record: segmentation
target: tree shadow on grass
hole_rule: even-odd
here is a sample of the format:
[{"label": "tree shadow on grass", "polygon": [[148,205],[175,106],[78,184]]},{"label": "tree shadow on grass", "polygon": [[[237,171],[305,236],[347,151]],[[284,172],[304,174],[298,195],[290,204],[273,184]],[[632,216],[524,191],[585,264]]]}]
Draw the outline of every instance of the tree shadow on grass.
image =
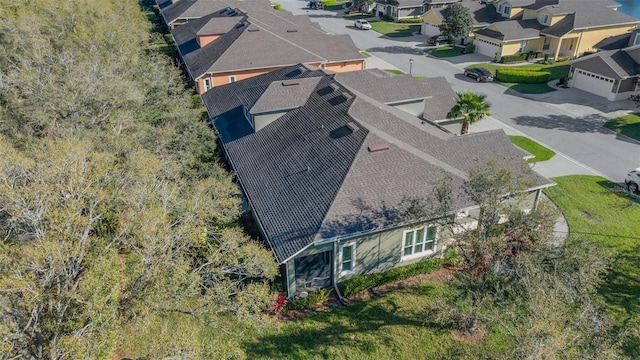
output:
[{"label": "tree shadow on grass", "polygon": [[378,331],[381,327],[397,325],[423,326],[423,322],[417,317],[412,317],[407,314],[403,314],[393,299],[388,298],[383,301],[365,301],[342,308],[330,311],[316,313],[307,317],[294,320],[277,334],[264,336],[253,341],[243,344],[248,358],[302,358],[311,355],[323,358],[331,358],[336,355],[331,352],[331,348],[342,344],[357,348],[363,353],[375,353],[376,349],[391,346],[397,346],[397,339],[383,334],[373,337],[364,335],[374,331]]}]

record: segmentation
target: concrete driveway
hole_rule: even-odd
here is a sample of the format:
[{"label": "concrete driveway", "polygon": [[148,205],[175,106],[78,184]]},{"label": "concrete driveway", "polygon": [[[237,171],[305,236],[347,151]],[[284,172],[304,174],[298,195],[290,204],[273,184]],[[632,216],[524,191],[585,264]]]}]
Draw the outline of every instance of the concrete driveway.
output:
[{"label": "concrete driveway", "polygon": [[491,59],[478,54],[468,54],[446,59],[436,59],[425,54],[427,35],[419,35],[403,38],[388,38],[374,31],[365,31],[353,28],[353,21],[344,19],[340,13],[322,10],[307,10],[305,0],[281,0],[282,7],[296,14],[308,14],[312,21],[317,21],[326,32],[337,34],[350,34],[356,46],[374,56],[367,60],[367,66],[385,69],[396,68],[408,73],[411,67],[412,74],[430,77],[444,76],[456,91],[472,91],[486,94],[492,106],[492,117],[472,126],[470,131],[479,131],[494,128],[502,128],[509,134],[525,135],[554,150],[559,155],[545,164],[536,165],[538,171],[544,176],[551,177],[573,174],[588,174],[599,175],[620,183],[629,170],[640,166],[640,142],[619,135],[601,126],[609,119],[635,110],[634,104],[628,101],[610,102],[605,99],[577,89],[563,89],[541,95],[524,95],[496,83],[479,83],[462,75],[463,67],[473,63],[490,61]]}]

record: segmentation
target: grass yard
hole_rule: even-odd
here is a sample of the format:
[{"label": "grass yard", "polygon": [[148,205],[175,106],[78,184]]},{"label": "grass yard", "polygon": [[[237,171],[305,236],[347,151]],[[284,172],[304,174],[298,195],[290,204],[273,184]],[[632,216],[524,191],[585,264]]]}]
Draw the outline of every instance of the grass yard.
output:
[{"label": "grass yard", "polygon": [[396,75],[400,75],[404,74],[404,72],[400,70],[394,69],[384,69],[384,71],[388,72],[388,73]]},{"label": "grass yard", "polygon": [[443,46],[434,48],[426,50],[425,51],[426,53],[432,56],[440,58],[457,56],[462,54],[463,49],[462,47],[446,46]]},{"label": "grass yard", "polygon": [[386,36],[394,38],[401,37],[407,37],[420,30],[420,25],[408,24],[394,23],[382,21],[370,21],[373,30]]},{"label": "grass yard", "polygon": [[[627,192],[615,184],[600,177],[586,176],[567,176],[552,179],[559,185],[545,190],[546,194],[558,205],[564,214],[571,230],[571,237],[583,236],[606,249],[610,250],[616,254],[611,270],[599,292],[601,299],[606,302],[607,312],[616,326],[623,328],[628,327],[637,333],[640,319],[640,201],[630,197]],[[625,346],[626,355],[635,359],[640,358],[640,338],[634,336]]]},{"label": "grass yard", "polygon": [[[570,65],[565,62],[561,63],[556,63],[551,65],[535,64],[530,64],[515,66],[508,66],[513,68],[535,71],[546,71],[550,72],[550,79],[555,80],[568,76]],[[505,86],[524,94],[538,94],[550,92],[555,90],[547,85],[546,83],[540,84],[501,83]],[[466,68],[481,67],[490,70],[495,75],[496,70],[507,66],[494,63],[480,63],[478,64],[471,65]]]},{"label": "grass yard", "polygon": [[612,119],[606,122],[604,126],[616,132],[629,137],[640,141],[640,113],[634,113],[621,117]]},{"label": "grass yard", "polygon": [[555,156],[555,152],[524,136],[508,136],[513,144],[534,155],[534,158],[528,159],[527,162],[532,163],[548,160]]},{"label": "grass yard", "polygon": [[347,1],[327,0],[323,0],[322,2],[324,5],[324,10],[331,11],[337,11],[342,12],[345,4],[347,3]]}]

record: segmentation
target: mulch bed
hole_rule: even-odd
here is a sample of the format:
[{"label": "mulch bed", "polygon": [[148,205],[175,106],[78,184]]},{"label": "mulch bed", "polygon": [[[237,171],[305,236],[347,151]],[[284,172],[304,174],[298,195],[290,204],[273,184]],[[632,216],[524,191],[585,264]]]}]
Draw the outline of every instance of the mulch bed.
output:
[{"label": "mulch bed", "polygon": [[[376,287],[345,298],[343,299],[347,305],[365,300],[372,297],[377,297],[392,291],[405,289],[422,282],[431,281],[444,282],[449,281],[453,278],[456,270],[448,268],[443,268],[428,274],[422,274],[415,276],[406,279]],[[334,292],[332,292],[332,296],[329,300],[310,309],[293,309],[276,315],[277,319],[284,321],[292,320],[320,311],[324,311],[344,306],[338,300]]]}]

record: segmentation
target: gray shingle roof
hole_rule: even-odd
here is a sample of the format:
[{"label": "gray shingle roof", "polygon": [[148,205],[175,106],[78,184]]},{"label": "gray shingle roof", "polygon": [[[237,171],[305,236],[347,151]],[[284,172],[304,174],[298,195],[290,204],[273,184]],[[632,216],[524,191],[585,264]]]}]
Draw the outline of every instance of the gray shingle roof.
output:
[{"label": "gray shingle roof", "polygon": [[197,29],[196,35],[216,35],[223,34],[227,32],[237,25],[239,20],[238,17],[214,17],[210,18],[208,22],[198,30]]},{"label": "gray shingle roof", "polygon": [[[539,38],[542,27],[536,19],[529,20],[510,20],[494,23],[497,30],[501,37],[494,37],[492,38],[500,39],[504,41],[511,41],[531,39]],[[484,32],[483,28],[483,35],[490,32]]]},{"label": "gray shingle roof", "polygon": [[[296,66],[213,89],[203,95],[203,99],[254,212],[278,261],[282,263],[316,241],[363,231],[371,231],[387,226],[397,226],[409,220],[397,208],[403,197],[416,197],[431,194],[435,177],[442,172],[449,173],[456,189],[461,185],[469,170],[477,168],[486,158],[497,158],[498,166],[513,168],[535,180],[535,185],[548,185],[552,182],[533,173],[522,160],[523,152],[515,148],[501,130],[474,134],[457,137],[399,110],[381,103],[369,96],[342,86],[337,76],[318,71],[299,71]],[[283,80],[319,77],[320,79],[305,105],[286,114],[256,133],[252,132],[240,109],[241,101],[236,94],[268,88]],[[389,150],[371,153],[367,147],[383,143],[389,144]],[[468,199],[458,197],[455,204],[460,207],[471,204]],[[341,94],[347,90],[353,98],[347,101]],[[347,125],[354,124],[359,128],[353,133]],[[340,87],[334,90],[330,84],[336,84]],[[372,75],[361,71],[364,78]]]},{"label": "gray shingle roof", "polygon": [[314,77],[310,78],[282,81],[276,81],[272,82],[250,109],[250,113],[255,114],[263,112],[280,110],[297,108],[305,105],[311,94],[315,90],[318,83],[323,77]]}]

